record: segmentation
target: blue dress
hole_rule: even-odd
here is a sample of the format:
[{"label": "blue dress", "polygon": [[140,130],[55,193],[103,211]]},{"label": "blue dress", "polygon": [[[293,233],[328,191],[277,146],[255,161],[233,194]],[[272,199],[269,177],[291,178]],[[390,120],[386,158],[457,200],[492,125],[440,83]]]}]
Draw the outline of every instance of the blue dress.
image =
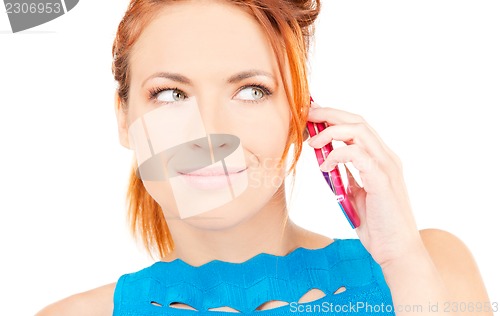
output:
[{"label": "blue dress", "polygon": [[[150,266],[137,272],[123,275],[118,280],[114,294],[114,316],[141,316],[158,315],[181,316],[200,315],[223,316],[238,314],[267,316],[301,314],[310,316],[315,315],[394,315],[391,294],[380,268],[358,239],[336,239],[331,244],[319,249],[298,248],[283,257],[262,253],[240,263],[234,263],[216,260],[197,266],[192,266],[179,259],[168,262],[157,262]],[[326,295],[321,298],[310,302],[297,302],[310,289],[319,289]],[[289,304],[270,309],[256,310],[260,305],[271,300],[285,301]],[[197,310],[170,307],[170,304],[176,302],[189,305]],[[223,306],[228,306],[240,312],[234,312],[208,310]]]}]

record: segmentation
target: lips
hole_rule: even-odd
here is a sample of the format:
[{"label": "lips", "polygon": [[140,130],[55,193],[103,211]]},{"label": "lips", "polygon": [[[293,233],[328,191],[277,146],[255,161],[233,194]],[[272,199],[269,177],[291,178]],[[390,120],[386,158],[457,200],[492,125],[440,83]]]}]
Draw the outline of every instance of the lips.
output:
[{"label": "lips", "polygon": [[239,187],[242,183],[247,181],[247,168],[241,168],[227,167],[227,175],[222,167],[216,168],[211,168],[205,168],[189,172],[178,171],[180,180],[182,178],[183,183],[194,189],[206,191],[207,190],[220,190],[222,189],[227,190],[229,186],[234,186]]},{"label": "lips", "polygon": [[223,176],[227,174],[235,174],[240,173],[247,169],[246,167],[227,167],[227,173],[223,170],[225,169],[218,167],[220,168],[206,168],[200,169],[193,171],[184,170],[182,171],[176,171],[180,174],[186,176],[204,177],[219,176]]}]

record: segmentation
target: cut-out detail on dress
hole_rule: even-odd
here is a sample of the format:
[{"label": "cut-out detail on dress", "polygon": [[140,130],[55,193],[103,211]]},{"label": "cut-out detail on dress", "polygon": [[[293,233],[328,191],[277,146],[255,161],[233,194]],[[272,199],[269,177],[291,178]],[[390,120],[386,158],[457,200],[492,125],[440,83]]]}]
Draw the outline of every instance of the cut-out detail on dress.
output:
[{"label": "cut-out detail on dress", "polygon": [[185,304],[181,302],[172,302],[172,303],[168,305],[172,308],[182,309],[186,309],[193,310],[197,311],[198,310],[189,305]]},{"label": "cut-out detail on dress", "polygon": [[[264,310],[281,304],[271,300],[280,300],[282,304],[290,304],[267,312],[274,314],[279,310],[282,316],[292,313],[292,303],[296,304],[301,297],[313,288],[321,289],[327,295],[318,301],[336,302],[340,304],[349,303],[353,297],[361,298],[371,305],[392,303],[390,290],[386,283],[382,271],[359,240],[337,240],[327,247],[320,249],[311,249],[299,248],[284,256],[260,254],[245,262],[237,263],[215,261],[199,267],[190,266],[181,261],[157,262],[151,266],[136,272],[122,275],[115,286],[113,315],[139,315],[138,311],[143,311],[143,315],[159,313],[171,316],[184,316],[194,308],[195,312],[208,313],[209,309],[225,306],[235,309],[246,315],[269,314]],[[394,316],[393,311],[381,314]],[[227,316],[239,316],[232,314],[223,314]],[[176,305],[169,306],[174,302],[180,302]],[[184,302],[191,306],[181,306]],[[256,310],[259,305],[262,311]],[[151,302],[159,304],[154,306]]]},{"label": "cut-out detail on dress", "polygon": [[241,312],[235,309],[228,306],[220,306],[222,307],[210,308],[209,307],[208,311],[221,311],[231,313],[241,313]]},{"label": "cut-out detail on dress", "polygon": [[256,311],[273,309],[276,308],[283,306],[289,305],[290,303],[285,301],[275,300],[271,300],[261,304],[255,309]]},{"label": "cut-out detail on dress", "polygon": [[[298,303],[309,303],[321,299],[327,295],[321,290],[316,288],[313,288],[306,292],[298,301]],[[277,300],[270,300],[259,305],[255,310],[258,311],[264,310],[268,310],[288,305],[290,304],[289,302]],[[229,306],[222,306],[220,307],[209,308],[208,311],[217,311],[237,313],[242,313],[238,310]],[[188,309],[198,311],[194,307],[180,302],[172,302],[169,306],[173,308],[184,309]],[[346,286],[341,286],[332,294],[339,294],[346,291]],[[163,305],[154,301],[151,301],[151,304],[155,306],[162,307]]]},{"label": "cut-out detail on dress", "polygon": [[313,288],[304,294],[298,301],[298,303],[306,303],[318,300],[322,298],[327,295],[321,290],[316,288]]},{"label": "cut-out detail on dress", "polygon": [[344,286],[339,287],[333,294],[334,294],[334,295],[342,293],[346,291],[346,287]]}]

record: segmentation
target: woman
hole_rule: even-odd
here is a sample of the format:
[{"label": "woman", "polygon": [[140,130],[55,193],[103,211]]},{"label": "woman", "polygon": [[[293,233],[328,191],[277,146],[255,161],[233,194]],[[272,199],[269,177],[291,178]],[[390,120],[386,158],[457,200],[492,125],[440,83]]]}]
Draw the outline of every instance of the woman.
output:
[{"label": "woman", "polygon": [[[42,310],[38,315],[175,315],[193,311],[252,312],[285,314],[296,312],[407,315],[429,313],[436,315],[459,315],[451,306],[452,302],[478,303],[469,314],[492,315],[486,291],[473,258],[463,243],[453,235],[439,230],[417,230],[405,186],[399,159],[359,115],[309,103],[306,62],[310,38],[314,32],[313,24],[320,11],[319,0],[287,1],[262,0],[192,1],[132,1],[119,27],[113,48],[113,72],[117,81],[116,110],[121,144],[135,151],[137,162],[132,171],[129,194],[131,224],[150,252],[160,256],[159,263],[138,272],[122,276],[117,282],[69,297]],[[290,148],[294,148],[293,172],[303,144],[306,121],[327,122],[330,127],[308,141],[308,146],[319,148],[336,139],[349,145],[332,152],[321,169],[329,171],[338,163],[351,162],[360,171],[363,187],[351,186],[349,196],[358,212],[362,224],[356,230],[360,240],[334,240],[303,229],[288,219],[284,187],[285,170],[283,163]],[[230,185],[224,187],[214,176],[198,172],[222,165]],[[163,154],[158,165],[148,163],[160,154],[152,140],[163,139]],[[181,167],[189,168],[172,176],[171,171]],[[221,187],[232,189],[223,197]],[[159,124],[150,123],[160,117]]]}]

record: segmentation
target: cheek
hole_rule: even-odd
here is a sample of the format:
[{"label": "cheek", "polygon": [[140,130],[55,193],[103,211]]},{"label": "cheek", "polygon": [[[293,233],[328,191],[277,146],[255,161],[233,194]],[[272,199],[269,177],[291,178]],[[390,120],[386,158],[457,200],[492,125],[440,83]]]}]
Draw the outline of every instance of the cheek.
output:
[{"label": "cheek", "polygon": [[243,145],[251,154],[260,160],[267,159],[274,159],[276,165],[279,161],[285,148],[288,137],[289,123],[289,112],[288,107],[286,104],[279,107],[275,107],[270,110],[264,112],[254,119],[252,123],[248,126],[240,126],[240,128],[245,130],[242,132],[242,139]]},{"label": "cheek", "polygon": [[144,186],[147,191],[151,196],[160,206],[165,214],[166,215],[175,216],[176,218],[179,214],[175,202],[173,193],[172,188],[168,181],[159,182],[161,181],[143,181]]},{"label": "cheek", "polygon": [[276,111],[267,114],[267,116],[255,121],[253,132],[247,134],[247,138],[243,140],[243,144],[250,155],[250,163],[251,168],[249,181],[249,187],[260,192],[260,194],[264,194],[262,190],[267,190],[271,193],[275,192],[281,185],[284,177],[284,167],[279,168],[279,164],[288,138],[289,121],[288,108],[280,112]]}]

